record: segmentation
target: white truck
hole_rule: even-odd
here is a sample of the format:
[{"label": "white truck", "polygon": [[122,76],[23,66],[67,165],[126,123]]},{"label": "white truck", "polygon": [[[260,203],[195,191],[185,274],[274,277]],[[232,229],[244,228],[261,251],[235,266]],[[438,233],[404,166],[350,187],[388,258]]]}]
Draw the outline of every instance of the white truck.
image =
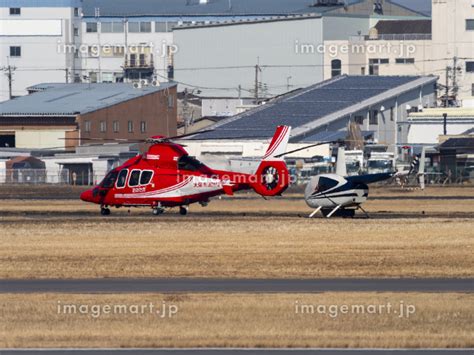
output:
[{"label": "white truck", "polygon": [[386,152],[372,152],[367,162],[367,173],[369,174],[386,173],[394,171],[395,167],[395,160],[394,153]]}]

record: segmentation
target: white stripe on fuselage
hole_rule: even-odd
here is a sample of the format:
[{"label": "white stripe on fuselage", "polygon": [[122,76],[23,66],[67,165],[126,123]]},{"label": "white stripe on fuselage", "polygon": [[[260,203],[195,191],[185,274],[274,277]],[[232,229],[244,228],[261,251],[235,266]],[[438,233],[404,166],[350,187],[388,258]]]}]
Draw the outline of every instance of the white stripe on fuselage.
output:
[{"label": "white stripe on fuselage", "polygon": [[115,198],[130,199],[149,199],[172,198],[187,196],[218,191],[223,189],[223,185],[228,185],[230,182],[223,182],[221,179],[198,176],[187,177],[185,181],[170,187],[158,190],[139,193],[119,194],[115,194]]}]

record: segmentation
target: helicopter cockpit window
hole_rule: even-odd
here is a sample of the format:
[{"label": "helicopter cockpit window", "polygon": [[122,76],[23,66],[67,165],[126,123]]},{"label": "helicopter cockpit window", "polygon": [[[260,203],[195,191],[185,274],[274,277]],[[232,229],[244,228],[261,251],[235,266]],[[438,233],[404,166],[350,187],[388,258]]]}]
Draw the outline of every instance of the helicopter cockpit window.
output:
[{"label": "helicopter cockpit window", "polygon": [[140,175],[141,171],[139,170],[133,170],[130,175],[129,182],[129,186],[137,186],[139,185]]},{"label": "helicopter cockpit window", "polygon": [[339,181],[331,179],[323,177],[322,176],[319,180],[318,186],[317,187],[317,191],[320,192],[328,190],[337,186]]},{"label": "helicopter cockpit window", "polygon": [[142,171],[140,179],[140,185],[145,185],[149,184],[153,175],[153,171],[147,170],[143,171]]},{"label": "helicopter cockpit window", "polygon": [[198,171],[203,165],[202,163],[193,157],[191,157],[188,155],[184,155],[179,158],[178,163],[178,169],[181,170],[194,171]]},{"label": "helicopter cockpit window", "polygon": [[118,172],[116,171],[111,171],[111,172],[107,174],[103,181],[101,185],[104,188],[112,188],[117,178]]},{"label": "helicopter cockpit window", "polygon": [[117,184],[116,183],[117,188],[122,188],[126,185],[126,181],[128,173],[128,169],[122,169],[118,175]]}]

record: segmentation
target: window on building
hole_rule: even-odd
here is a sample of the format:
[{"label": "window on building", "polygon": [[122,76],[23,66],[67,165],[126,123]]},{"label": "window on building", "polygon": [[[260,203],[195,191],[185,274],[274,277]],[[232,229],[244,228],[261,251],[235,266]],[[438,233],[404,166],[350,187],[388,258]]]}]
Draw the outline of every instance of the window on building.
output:
[{"label": "window on building", "polygon": [[146,133],[147,129],[147,122],[145,121],[141,121],[140,124],[140,129],[141,133]]},{"label": "window on building", "polygon": [[391,107],[390,110],[390,120],[393,121],[395,120],[395,112],[394,107]]},{"label": "window on building", "polygon": [[379,75],[379,65],[382,64],[389,64],[389,59],[384,58],[380,59],[378,58],[374,58],[376,59],[369,59],[369,75]]},{"label": "window on building", "polygon": [[74,57],[77,58],[79,58],[79,49],[75,49],[74,53]]},{"label": "window on building", "polygon": [[138,22],[128,22],[128,31],[131,32],[139,32],[140,28],[140,23]]},{"label": "window on building", "polygon": [[361,75],[365,75],[366,73],[366,68],[365,67],[361,67]]},{"label": "window on building", "polygon": [[77,36],[75,37],[79,36],[79,29],[76,27],[74,27],[73,30],[74,36]]},{"label": "window on building", "polygon": [[89,72],[89,82],[92,83],[97,83],[97,72]]},{"label": "window on building", "polygon": [[86,120],[84,123],[84,131],[90,133],[91,131],[91,121]]},{"label": "window on building", "polygon": [[178,23],[176,22],[155,22],[155,32],[172,32],[173,27],[177,26]]},{"label": "window on building", "polygon": [[342,64],[341,60],[337,59],[335,59],[331,61],[331,77],[335,77],[341,75],[341,70]]},{"label": "window on building", "polygon": [[81,78],[79,74],[74,74],[74,83],[79,83],[81,82]]},{"label": "window on building", "polygon": [[134,128],[133,121],[128,121],[128,131],[129,133],[133,133]]},{"label": "window on building", "polygon": [[21,57],[21,47],[19,46],[10,46],[10,57]]},{"label": "window on building", "polygon": [[378,110],[371,110],[370,113],[369,124],[372,125],[378,125],[378,118],[379,114]]},{"label": "window on building", "polygon": [[168,98],[168,108],[173,108],[174,106],[174,100],[173,96],[169,95]]},{"label": "window on building", "polygon": [[474,82],[472,85],[472,88],[471,91],[472,89],[471,96],[474,96]]},{"label": "window on building", "polygon": [[101,32],[106,33],[123,33],[124,31],[124,23],[120,21],[121,22],[118,21],[114,22],[102,22],[101,25]]},{"label": "window on building", "polygon": [[12,15],[17,15],[15,16],[21,15],[21,8],[10,8],[9,10],[9,14]]},{"label": "window on building", "polygon": [[472,73],[473,71],[474,73],[474,61],[469,61],[467,62],[466,63],[466,72]]},{"label": "window on building", "polygon": [[120,126],[119,125],[119,121],[113,121],[113,132],[115,133],[119,133]]},{"label": "window on building", "polygon": [[86,32],[89,33],[96,33],[97,31],[97,22],[89,22],[87,23],[86,24]]},{"label": "window on building", "polygon": [[413,58],[396,58],[395,62],[397,63],[395,64],[413,64],[415,63],[415,59]]},{"label": "window on building", "polygon": [[151,32],[151,22],[129,22],[128,25],[128,31],[133,33],[144,32]]},{"label": "window on building", "polygon": [[75,17],[79,17],[79,8],[75,7],[74,10],[74,15]]},{"label": "window on building", "polygon": [[147,32],[145,33],[151,32],[151,22],[140,22],[140,32],[145,32],[143,33]]},{"label": "window on building", "polygon": [[107,129],[106,121],[100,121],[100,131],[101,133],[105,133]]},{"label": "window on building", "polygon": [[364,121],[364,116],[360,115],[357,115],[355,116],[354,117],[355,124],[356,123],[360,125],[362,125]]},{"label": "window on building", "polygon": [[466,30],[470,31],[474,31],[474,19],[466,19]]}]

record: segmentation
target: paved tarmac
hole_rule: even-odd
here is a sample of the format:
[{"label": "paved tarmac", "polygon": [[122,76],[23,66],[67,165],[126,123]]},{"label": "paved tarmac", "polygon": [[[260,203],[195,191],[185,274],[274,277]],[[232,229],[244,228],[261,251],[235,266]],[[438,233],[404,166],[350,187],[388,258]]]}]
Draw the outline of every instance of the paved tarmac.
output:
[{"label": "paved tarmac", "polygon": [[205,355],[209,354],[214,355],[250,355],[254,354],[259,355],[353,355],[361,355],[365,354],[372,355],[440,355],[448,354],[459,355],[474,355],[474,349],[374,349],[262,349],[222,349],[210,348],[206,349],[201,348],[197,349],[65,349],[32,349],[10,350],[0,350],[0,355],[19,355],[42,354],[64,355],[68,354],[79,355],[108,355],[113,354],[126,355],[130,354],[139,355]]},{"label": "paved tarmac", "polygon": [[474,292],[474,279],[206,279],[184,278],[144,278],[140,279],[124,278],[106,278],[101,279],[0,279],[0,293],[38,293],[42,292],[55,293],[146,293],[150,292],[169,293],[182,292],[201,293],[212,292],[249,293],[299,293],[340,292]]}]

